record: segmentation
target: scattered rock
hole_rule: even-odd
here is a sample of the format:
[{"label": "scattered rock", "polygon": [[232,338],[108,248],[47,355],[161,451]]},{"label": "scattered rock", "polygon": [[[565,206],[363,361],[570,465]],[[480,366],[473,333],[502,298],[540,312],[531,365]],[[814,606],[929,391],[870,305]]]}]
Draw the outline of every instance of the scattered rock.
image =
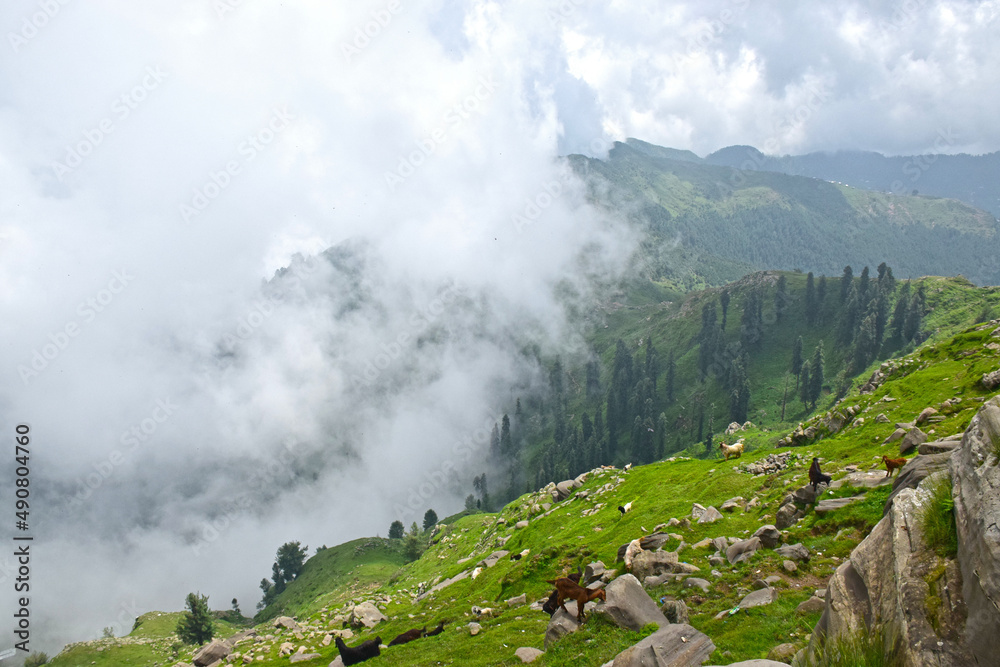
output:
[{"label": "scattered rock", "polygon": [[689,614],[687,606],[683,600],[665,600],[661,607],[661,611],[671,624],[687,624],[689,621]]},{"label": "scattered rock", "polygon": [[790,663],[797,651],[796,645],[791,643],[784,643],[773,648],[768,654],[767,659],[781,663]]},{"label": "scattered rock", "polygon": [[547,627],[544,642],[544,647],[547,650],[551,644],[567,634],[577,631],[580,625],[576,618],[575,614],[571,614],[559,608],[552,616]]},{"label": "scattered rock", "polygon": [[961,445],[961,438],[956,439],[945,439],[922,443],[918,447],[918,454],[923,455],[931,455],[936,454],[949,453]]},{"label": "scattered rock", "polygon": [[308,661],[313,660],[317,658],[321,658],[323,655],[316,653],[301,653],[291,656],[289,663],[295,663]]},{"label": "scattered rock", "polygon": [[539,649],[531,647],[520,647],[515,652],[515,657],[519,658],[523,664],[533,663],[539,656],[543,655],[543,651]]},{"label": "scattered rock", "polygon": [[596,561],[587,565],[584,571],[584,585],[600,579],[606,570],[604,563],[601,561]]},{"label": "scattered rock", "polygon": [[766,548],[773,549],[782,543],[783,539],[781,532],[772,524],[767,524],[759,528],[752,536],[760,540],[761,545]]},{"label": "scattered rock", "polygon": [[993,390],[1000,386],[1000,369],[983,375],[980,382],[987,390]]},{"label": "scattered rock", "polygon": [[694,503],[692,507],[691,515],[691,519],[696,520],[700,519],[704,515],[706,508],[698,503]]},{"label": "scattered rock", "polygon": [[801,543],[798,543],[793,545],[786,545],[775,549],[775,553],[784,558],[794,561],[803,561],[808,562],[810,558],[810,550]]},{"label": "scattered rock", "polygon": [[857,501],[865,499],[865,495],[860,495],[846,498],[827,499],[820,501],[814,510],[818,515],[822,515],[828,512],[840,509]]},{"label": "scattered rock", "polygon": [[526,528],[529,524],[530,523],[526,520],[521,520],[523,521],[520,521],[515,524],[515,528],[518,529]]},{"label": "scattered rock", "polygon": [[712,523],[723,518],[721,514],[714,506],[710,506],[698,520],[697,523],[701,524],[704,523]]},{"label": "scattered rock", "polygon": [[741,497],[735,497],[727,500],[720,506],[720,510],[726,512],[732,512],[738,508],[742,510],[745,500]]},{"label": "scattered rock", "polygon": [[471,622],[467,624],[467,627],[471,636],[475,636],[479,634],[482,630],[482,626],[477,622]]},{"label": "scattered rock", "polygon": [[301,631],[301,628],[293,618],[285,616],[282,616],[275,619],[272,624],[274,628],[283,628],[295,632]]},{"label": "scattered rock", "polygon": [[919,445],[927,441],[928,437],[925,433],[918,428],[914,427],[907,431],[900,444],[899,452],[901,456],[906,454],[915,449]]},{"label": "scattered rock", "polygon": [[825,608],[825,600],[817,596],[813,596],[798,605],[795,611],[800,614],[805,614],[818,612],[822,612]]},{"label": "scattered rock", "polygon": [[881,413],[877,415],[875,419],[876,423],[889,423],[890,421],[887,416],[883,413]]},{"label": "scattered rock", "polygon": [[658,631],[617,655],[611,665],[617,667],[673,666],[680,667],[702,665],[716,648],[709,637],[687,624],[665,625]]},{"label": "scattered rock", "polygon": [[730,564],[733,564],[747,560],[761,547],[761,541],[757,536],[752,538],[738,542],[730,546],[726,551],[726,557]]},{"label": "scattered rock", "polygon": [[232,649],[228,643],[222,640],[216,639],[211,642],[196,653],[192,660],[194,667],[205,667],[223,659],[231,653]]},{"label": "scattered rock", "polygon": [[794,503],[788,503],[783,505],[778,511],[776,515],[776,527],[781,530],[788,528],[800,519],[803,515],[802,511],[797,508]]},{"label": "scattered rock", "polygon": [[782,566],[785,571],[791,574],[797,572],[797,566],[795,562],[790,560],[785,560],[782,562]]},{"label": "scattered rock", "polygon": [[511,608],[524,605],[527,603],[526,598],[526,594],[522,594],[507,600],[506,601],[508,608]]},{"label": "scattered rock", "polygon": [[508,555],[509,552],[505,550],[499,550],[492,553],[477,564],[478,567],[492,568],[502,558]]},{"label": "scattered rock", "polygon": [[704,592],[708,592],[710,586],[710,582],[702,578],[690,577],[685,580],[684,585],[686,587],[695,587],[700,588]]},{"label": "scattered rock", "polygon": [[371,601],[365,601],[354,607],[349,619],[349,623],[354,627],[358,627],[363,626],[370,629],[374,627],[380,622],[388,620]]},{"label": "scattered rock", "polygon": [[753,592],[744,597],[740,602],[738,606],[743,609],[767,605],[773,603],[777,598],[777,591],[772,588],[768,587]]},{"label": "scattered rock", "polygon": [[764,579],[764,582],[770,586],[773,586],[782,582],[784,580],[780,576],[776,575],[770,575]]},{"label": "scattered rock", "polygon": [[934,415],[938,414],[938,409],[931,407],[927,407],[918,415],[915,421],[915,425],[921,425],[927,422]]},{"label": "scattered rock", "polygon": [[604,605],[599,609],[605,614],[618,626],[637,631],[650,622],[658,624],[661,628],[667,625],[667,620],[654,602],[645,591],[634,575],[626,574],[611,582],[606,589],[607,598]]},{"label": "scattered rock", "polygon": [[898,428],[884,440],[882,444],[889,444],[896,441],[902,439],[906,435],[907,431],[906,429]]}]

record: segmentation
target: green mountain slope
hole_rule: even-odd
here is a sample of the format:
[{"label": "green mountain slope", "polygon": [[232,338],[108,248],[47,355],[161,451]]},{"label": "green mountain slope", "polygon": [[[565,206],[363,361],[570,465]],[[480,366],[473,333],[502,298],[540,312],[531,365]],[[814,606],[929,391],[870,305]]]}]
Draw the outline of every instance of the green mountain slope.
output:
[{"label": "green mountain slope", "polygon": [[[414,562],[396,567],[397,546],[380,540],[361,540],[320,551],[275,603],[303,625],[299,638],[263,623],[258,632],[273,639],[247,640],[236,648],[259,665],[287,665],[289,659],[278,655],[282,641],[320,655],[299,665],[327,665],[338,652],[323,639],[336,628],[351,604],[366,599],[377,601],[389,620],[356,635],[349,644],[378,635],[385,642],[404,630],[447,621],[445,633],[386,650],[371,665],[515,665],[514,649],[521,646],[542,647],[548,615],[506,601],[523,593],[529,602],[547,596],[549,579],[598,559],[614,569],[618,548],[671,520],[690,517],[693,503],[717,507],[736,495],[753,502],[713,523],[666,528],[680,537],[664,544],[711,583],[707,593],[675,582],[648,589],[654,599],[669,597],[686,600],[693,625],[710,636],[717,646],[713,664],[763,657],[780,643],[804,646],[820,612],[797,613],[796,607],[812,595],[881,517],[888,488],[834,490],[827,496],[864,495],[864,500],[821,517],[810,511],[786,531],[785,543],[803,543],[813,555],[792,574],[782,569],[782,558],[768,548],[757,552],[749,561],[734,565],[709,563],[715,547],[695,547],[703,538],[745,537],[765,523],[772,523],[784,495],[807,482],[806,470],[813,455],[837,481],[853,466],[861,470],[879,469],[881,454],[899,455],[896,445],[881,445],[898,422],[911,421],[927,406],[939,409],[938,419],[925,427],[932,439],[962,432],[988,393],[980,384],[981,375],[1000,366],[1000,338],[993,335],[1000,322],[961,328],[988,298],[995,303],[996,296],[954,279],[928,279],[924,284],[930,310],[925,321],[935,334],[917,349],[885,366],[888,379],[869,395],[853,390],[835,406],[831,395],[821,400],[811,423],[826,419],[829,410],[856,414],[837,432],[792,451],[790,467],[770,475],[752,475],[742,470],[772,454],[789,429],[759,427],[743,433],[749,451],[738,460],[672,458],[628,470],[594,469],[568,499],[545,508],[553,499],[545,490],[521,495],[497,513],[448,518],[433,535],[426,551]],[[129,638],[71,647],[50,662],[57,667],[91,664],[172,665],[170,623],[155,633],[142,626]],[[595,613],[580,631],[558,641],[535,665],[602,664],[645,634],[616,629]],[[778,601],[767,607],[728,613],[754,586],[755,579],[777,574]],[[471,577],[478,562],[499,548],[525,556],[517,560],[505,557]],[[469,636],[473,606],[494,608],[497,616],[479,620],[482,632]],[[632,317],[659,331],[672,319],[655,325],[636,309]],[[627,330],[624,319],[616,325],[632,339],[648,332]],[[432,587],[464,573],[468,575],[432,593]],[[632,501],[632,511],[622,516],[615,507]],[[193,649],[180,650],[180,659],[188,659]],[[137,654],[135,642],[147,642]]]},{"label": "green mountain slope", "polygon": [[883,260],[895,268],[900,277],[962,274],[978,284],[1000,284],[999,223],[991,214],[957,201],[859,190],[822,180],[767,171],[741,170],[697,160],[695,156],[634,141],[616,144],[605,161],[570,155],[569,162],[577,172],[590,180],[592,199],[610,210],[623,214],[648,231],[649,239],[640,258],[647,277],[687,288],[719,284],[739,278],[751,269],[794,269],[836,275],[845,264],[874,266]]}]

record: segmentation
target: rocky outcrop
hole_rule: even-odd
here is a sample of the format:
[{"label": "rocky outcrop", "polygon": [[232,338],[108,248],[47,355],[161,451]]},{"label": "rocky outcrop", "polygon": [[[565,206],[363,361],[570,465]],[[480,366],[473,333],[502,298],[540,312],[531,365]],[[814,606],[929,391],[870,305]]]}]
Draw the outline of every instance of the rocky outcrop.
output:
[{"label": "rocky outcrop", "polygon": [[547,651],[551,644],[566,635],[579,630],[580,624],[575,615],[563,610],[560,607],[552,616],[546,630],[544,641],[544,646]]},{"label": "rocky outcrop", "polygon": [[729,547],[725,552],[726,557],[730,564],[733,564],[747,560],[761,547],[761,540],[757,537],[753,537],[749,539],[737,542]]},{"label": "rocky outcrop", "polygon": [[350,625],[357,627],[373,628],[380,622],[388,620],[372,602],[365,601],[353,608],[349,621]]},{"label": "rocky outcrop", "polygon": [[771,454],[755,462],[739,465],[737,469],[755,476],[775,474],[783,470],[788,467],[790,461],[797,460],[798,456],[789,451]]},{"label": "rocky outcrop", "polygon": [[232,649],[231,645],[226,641],[215,639],[196,653],[192,660],[194,667],[205,667],[225,658],[231,653]]},{"label": "rocky outcrop", "polygon": [[639,580],[643,580],[647,577],[652,577],[665,574],[688,574],[699,571],[698,567],[685,563],[680,562],[677,552],[661,552],[641,551],[632,560],[631,573]]},{"label": "rocky outcrop", "polygon": [[953,483],[954,506],[959,543],[958,557],[963,583],[962,592],[968,611],[966,638],[969,649],[982,665],[996,658],[997,639],[1000,635],[1000,527],[1000,462],[997,457],[1000,447],[1000,397],[995,397],[984,404],[967,428],[960,448],[955,451],[950,461]]},{"label": "rocky outcrop", "polygon": [[919,455],[913,458],[896,474],[892,492],[886,502],[883,514],[887,514],[896,496],[904,490],[916,488],[921,481],[933,473],[947,468],[951,457],[950,453],[935,455]]},{"label": "rocky outcrop", "polygon": [[899,452],[901,456],[906,454],[917,448],[917,446],[927,441],[928,437],[923,431],[915,427],[911,427],[904,435],[900,444]]},{"label": "rocky outcrop", "polygon": [[773,549],[782,543],[783,537],[780,531],[774,525],[768,524],[759,528],[752,536],[760,540],[762,546],[766,548]]},{"label": "rocky outcrop", "polygon": [[[931,665],[939,667],[996,664],[996,641],[1000,633],[1000,488],[1000,396],[985,403],[966,430],[959,447],[949,454],[918,456],[905,467],[883,518],[834,574],[827,587],[826,606],[807,649],[795,657],[795,665],[818,665],[823,645],[845,637],[878,636],[886,654],[896,651],[899,663],[908,667]],[[920,519],[936,485],[951,482],[958,539],[957,559],[942,558],[926,542]],[[923,476],[910,488],[918,468]]]}]

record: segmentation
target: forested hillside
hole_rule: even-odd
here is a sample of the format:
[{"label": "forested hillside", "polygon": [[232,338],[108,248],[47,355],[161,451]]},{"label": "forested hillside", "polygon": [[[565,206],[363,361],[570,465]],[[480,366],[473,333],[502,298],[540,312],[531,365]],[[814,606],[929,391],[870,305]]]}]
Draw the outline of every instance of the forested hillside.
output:
[{"label": "forested hillside", "polygon": [[899,278],[913,278],[925,275],[963,275],[978,284],[1000,284],[1000,226],[993,215],[954,200],[878,193],[820,180],[765,171],[742,170],[698,160],[693,154],[656,147],[632,140],[629,144],[617,143],[605,161],[572,155],[569,159],[574,169],[587,179],[595,202],[613,212],[623,214],[649,234],[637,261],[644,276],[683,289],[718,285],[737,279],[752,270],[771,269],[812,271],[817,274],[838,275],[844,264],[875,266],[883,261],[894,267]]}]

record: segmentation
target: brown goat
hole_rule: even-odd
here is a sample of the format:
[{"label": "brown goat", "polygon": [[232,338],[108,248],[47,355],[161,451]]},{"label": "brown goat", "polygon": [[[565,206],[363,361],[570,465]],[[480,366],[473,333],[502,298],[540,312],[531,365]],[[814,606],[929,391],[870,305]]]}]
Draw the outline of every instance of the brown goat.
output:
[{"label": "brown goat", "polygon": [[606,593],[604,589],[589,589],[582,587],[568,578],[559,578],[555,580],[547,580],[547,583],[551,583],[555,586],[557,593],[557,597],[556,606],[561,608],[568,613],[564,602],[571,599],[577,601],[578,609],[577,620],[582,621],[584,617],[584,607],[587,602],[597,599],[606,600]]},{"label": "brown goat", "polygon": [[887,469],[886,477],[890,477],[895,469],[903,467],[907,463],[907,459],[903,458],[895,459],[889,459],[886,455],[882,455],[882,459]]},{"label": "brown goat", "polygon": [[424,628],[416,629],[412,629],[398,635],[394,639],[389,642],[388,646],[393,646],[407,643],[416,639],[423,637],[426,633],[426,625]]}]

